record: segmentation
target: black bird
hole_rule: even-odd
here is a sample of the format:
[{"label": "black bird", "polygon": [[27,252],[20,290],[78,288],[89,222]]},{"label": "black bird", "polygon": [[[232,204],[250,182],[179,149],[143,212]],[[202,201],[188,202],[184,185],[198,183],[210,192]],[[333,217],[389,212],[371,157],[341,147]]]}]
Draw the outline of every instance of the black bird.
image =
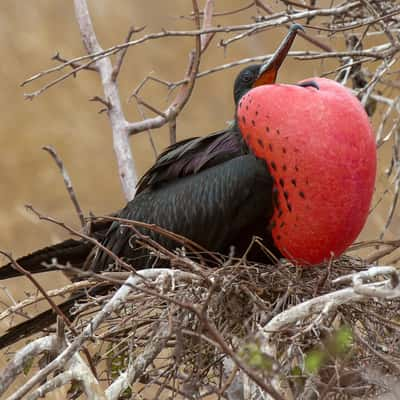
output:
[{"label": "black bird", "polygon": [[[238,257],[246,250],[254,235],[263,238],[265,245],[278,256],[278,251],[274,246],[269,226],[274,207],[273,181],[265,161],[256,158],[245,144],[235,118],[230,127],[207,136],[183,140],[167,148],[139,181],[136,196],[117,215],[121,218],[154,224],[190,239],[208,250],[227,254],[231,246],[235,247]],[[18,264],[33,273],[49,271],[43,264],[56,258],[59,264],[68,264],[80,268],[85,264],[95,271],[105,271],[112,261],[105,253],[93,249],[93,244],[83,240],[69,239],[59,244],[42,249],[19,259]],[[248,66],[239,73],[234,84],[234,99],[236,106],[243,95],[256,86],[274,83],[280,67],[301,25],[293,25],[283,42],[272,58],[262,64]],[[143,259],[143,251],[134,246],[133,231],[127,227],[123,227],[117,222],[94,223],[93,236],[117,255],[130,261],[136,269],[145,268],[149,265],[134,262]],[[49,310],[8,330],[0,339],[0,348],[4,348],[24,337],[38,332],[55,322],[56,317],[53,311]],[[173,249],[178,244],[171,239],[146,229],[140,230],[166,247]],[[22,275],[9,264],[0,269],[0,280]],[[59,306],[69,318],[71,307],[82,294],[78,293]]]}]

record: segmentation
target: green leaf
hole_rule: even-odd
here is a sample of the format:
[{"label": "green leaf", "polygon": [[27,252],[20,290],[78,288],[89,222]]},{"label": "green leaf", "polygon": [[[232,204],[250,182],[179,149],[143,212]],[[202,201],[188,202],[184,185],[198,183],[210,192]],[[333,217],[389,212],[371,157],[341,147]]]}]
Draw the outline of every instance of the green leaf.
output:
[{"label": "green leaf", "polygon": [[273,359],[261,351],[259,345],[255,343],[248,343],[240,350],[240,355],[251,367],[265,371],[271,371],[273,366]]},{"label": "green leaf", "polygon": [[326,359],[326,353],[320,350],[312,350],[306,355],[305,360],[305,370],[310,374],[316,374],[322,366]]},{"label": "green leaf", "polygon": [[34,362],[34,358],[33,357],[29,357],[25,362],[23,366],[23,371],[24,375],[28,375],[32,367]]},{"label": "green leaf", "polygon": [[334,355],[342,355],[348,353],[351,348],[353,344],[353,336],[351,328],[347,326],[343,326],[337,330],[333,336],[330,344],[331,344],[330,348]]}]

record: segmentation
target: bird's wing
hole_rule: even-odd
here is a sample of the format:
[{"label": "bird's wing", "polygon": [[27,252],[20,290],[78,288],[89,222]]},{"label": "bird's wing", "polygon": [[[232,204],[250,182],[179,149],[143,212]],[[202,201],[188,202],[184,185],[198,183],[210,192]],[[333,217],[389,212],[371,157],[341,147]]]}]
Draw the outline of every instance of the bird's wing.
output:
[{"label": "bird's wing", "polygon": [[[273,180],[264,161],[256,159],[252,154],[246,154],[202,170],[195,174],[171,181],[154,189],[143,191],[127,204],[119,216],[125,219],[140,221],[156,225],[190,239],[211,251],[223,252],[231,246],[243,241],[248,245],[253,235],[259,234],[265,237],[269,236],[268,226],[273,210]],[[116,254],[131,260],[146,255],[136,249],[132,229],[115,222],[107,233],[104,245]],[[180,244],[142,227],[139,231],[149,236],[171,250]],[[100,253],[92,267],[98,270],[107,268],[111,261],[106,254]],[[144,264],[137,268],[146,268]]]},{"label": "bird's wing", "polygon": [[233,158],[248,151],[243,142],[240,132],[232,126],[228,128],[203,137],[197,137],[184,140],[170,146],[162,153],[158,157],[153,166],[142,176],[137,185],[137,194],[148,188],[153,188],[165,182],[178,178],[198,173],[200,171]]},{"label": "bird's wing", "polygon": [[[264,161],[256,159],[252,154],[245,154],[202,170],[195,175],[190,175],[161,186],[156,189],[144,191],[135,197],[118,215],[122,218],[153,223],[183,236],[188,237],[210,250],[221,251],[225,250],[231,245],[235,245],[238,250],[236,254],[243,254],[254,235],[263,237],[267,247],[273,243],[268,227],[273,209],[273,180]],[[114,222],[105,236],[103,244],[109,249],[119,256],[134,260],[134,266],[139,269],[150,265],[138,257],[147,256],[143,252],[132,249],[135,244],[132,230]],[[0,349],[13,343],[22,338],[39,331],[55,322],[56,316],[51,309],[29,320],[9,329],[6,334],[0,337]],[[152,232],[141,229],[141,233],[147,234],[171,250],[179,244]],[[97,270],[105,269],[111,261],[104,253],[98,253],[93,266]],[[63,312],[69,317],[71,307],[84,294],[78,293],[60,305]]]}]

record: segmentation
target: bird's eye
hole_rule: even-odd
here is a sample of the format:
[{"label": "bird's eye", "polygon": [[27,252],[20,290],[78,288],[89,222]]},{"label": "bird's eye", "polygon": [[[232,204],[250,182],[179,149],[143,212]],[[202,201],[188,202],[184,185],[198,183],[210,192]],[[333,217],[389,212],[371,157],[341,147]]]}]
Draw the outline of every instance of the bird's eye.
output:
[{"label": "bird's eye", "polygon": [[248,73],[244,73],[242,76],[242,81],[247,83],[252,81],[253,77],[252,74],[247,72]]}]

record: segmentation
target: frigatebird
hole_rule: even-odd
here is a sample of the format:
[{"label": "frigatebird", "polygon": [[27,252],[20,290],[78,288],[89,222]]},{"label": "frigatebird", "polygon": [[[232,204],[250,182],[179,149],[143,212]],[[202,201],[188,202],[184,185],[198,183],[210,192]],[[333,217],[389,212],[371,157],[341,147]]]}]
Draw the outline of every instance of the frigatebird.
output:
[{"label": "frigatebird", "polygon": [[[243,139],[235,117],[229,128],[201,137],[196,137],[183,140],[169,147],[159,155],[153,166],[139,180],[135,197],[123,209],[116,213],[120,218],[141,221],[158,225],[170,231],[189,238],[210,251],[223,252],[230,247],[242,242],[248,244],[253,236],[257,234],[271,244],[269,229],[265,229],[272,214],[273,182],[265,162],[256,158],[249,150]],[[275,82],[278,70],[286,56],[301,25],[294,24],[274,55],[262,65],[251,65],[243,69],[235,79],[233,93],[235,108],[242,96],[254,87]],[[18,263],[32,273],[49,271],[43,262],[56,258],[60,264],[67,263],[78,266],[91,252],[93,245],[82,240],[69,239],[63,242],[40,250],[19,259]],[[121,257],[129,255],[135,250],[130,244],[129,229],[121,228],[119,223],[104,223],[92,226],[93,236],[103,241],[104,245]],[[12,263],[0,268],[0,279],[8,279],[22,274],[12,267]],[[98,255],[93,269],[102,270],[109,259],[103,255]],[[172,248],[176,243],[170,243],[169,239],[155,234],[162,244]],[[247,231],[246,239],[242,234]]]},{"label": "frigatebird", "polygon": [[[276,255],[307,262],[307,252],[293,252],[289,242],[307,247],[307,241],[324,234],[325,225],[313,223],[314,216],[306,211],[311,208],[322,221],[326,221],[316,207],[323,207],[321,192],[330,212],[338,209],[323,192],[332,177],[322,173],[323,156],[317,169],[313,163],[303,163],[297,157],[297,146],[309,146],[305,139],[310,138],[312,153],[316,150],[314,142],[324,144],[322,135],[331,133],[322,125],[290,142],[290,133],[285,130],[287,120],[301,121],[301,115],[288,115],[292,93],[296,99],[302,94],[282,86],[280,104],[274,112],[275,93],[267,109],[268,97],[260,98],[265,87],[274,86],[278,71],[301,25],[294,24],[273,57],[262,64],[248,66],[239,73],[234,84],[235,118],[230,127],[207,136],[183,140],[167,148],[139,181],[135,197],[117,214],[120,218],[151,223],[188,238],[212,252],[227,253],[233,246],[239,256],[244,253],[255,235],[261,237],[268,248]],[[345,217],[349,216],[360,199],[360,205],[353,229],[342,228],[353,225],[339,218],[340,225],[333,221],[327,240],[322,239],[324,253],[316,258],[312,251],[311,263],[317,263],[344,248],[359,232],[365,219],[372,192],[375,173],[375,149],[370,128],[361,105],[354,105],[350,94],[321,80],[312,79],[296,85],[308,100],[320,103],[315,93],[320,91],[320,82],[324,89],[328,87],[346,107],[350,101],[351,116],[361,127],[361,143],[365,156],[362,161],[365,173],[353,174],[349,181],[358,183],[348,188],[349,209],[344,205]],[[109,256],[86,241],[70,239],[62,243],[41,250],[17,260],[21,266],[33,273],[47,271],[43,263],[57,257],[59,265],[68,263],[78,267],[86,266],[95,271],[106,271],[113,263]],[[137,269],[149,267],[143,260],[143,247],[135,245],[135,233],[127,226],[116,221],[96,226],[93,234],[106,247],[118,256],[128,260]],[[35,333],[55,322],[55,314],[50,310],[12,328],[0,338],[0,348],[10,345],[26,335]],[[153,231],[140,228],[142,232],[171,250],[178,245],[175,240]],[[0,268],[0,280],[19,275],[10,264]],[[60,305],[61,310],[68,316],[80,293]],[[295,228],[300,225],[301,238],[297,240],[287,233],[289,222]],[[304,165],[309,176],[298,170],[298,164]],[[355,151],[351,167],[356,167],[358,155]],[[312,126],[312,118],[307,111],[304,118]],[[312,228],[309,233],[304,228],[308,223]],[[292,194],[301,200],[288,200]],[[315,119],[320,122],[324,117],[319,115]],[[319,204],[313,204],[313,196],[318,200]],[[304,192],[301,185],[310,185]],[[277,143],[279,152],[272,151]],[[306,168],[310,164],[315,171]],[[282,157],[288,160],[281,163]],[[281,238],[285,234],[286,242]]]}]

